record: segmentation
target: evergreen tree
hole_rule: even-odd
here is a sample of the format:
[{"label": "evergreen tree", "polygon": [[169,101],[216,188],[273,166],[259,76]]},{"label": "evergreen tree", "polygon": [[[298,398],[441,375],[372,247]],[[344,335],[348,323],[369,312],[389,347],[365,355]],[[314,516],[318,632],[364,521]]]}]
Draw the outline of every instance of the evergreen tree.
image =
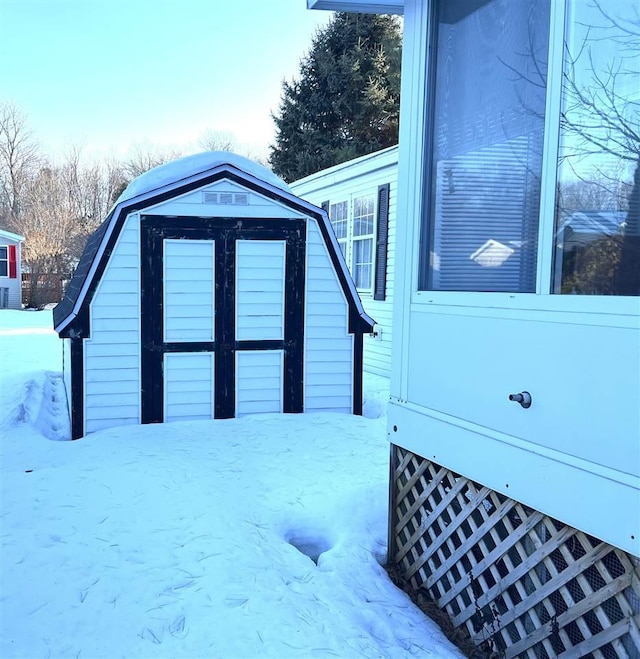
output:
[{"label": "evergreen tree", "polygon": [[394,17],[382,15],[336,13],[326,27],[315,34],[310,51],[300,64],[300,78],[291,82],[284,81],[278,115],[273,116],[276,126],[276,142],[271,146],[270,163],[275,173],[290,182],[325,168],[397,143],[400,87],[401,33],[399,20]]}]

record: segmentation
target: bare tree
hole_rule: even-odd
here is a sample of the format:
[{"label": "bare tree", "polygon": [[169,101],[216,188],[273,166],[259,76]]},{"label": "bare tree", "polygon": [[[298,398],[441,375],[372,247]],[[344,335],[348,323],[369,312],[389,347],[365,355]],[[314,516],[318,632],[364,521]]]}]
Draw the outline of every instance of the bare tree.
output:
[{"label": "bare tree", "polygon": [[[60,300],[61,281],[69,278],[83,250],[89,236],[105,217],[123,181],[122,167],[114,161],[84,163],[80,148],[72,146],[59,165],[49,162],[35,151],[35,157],[30,160],[15,158],[10,162],[28,163],[30,167],[14,168],[15,177],[6,176],[5,181],[15,180],[17,184],[11,188],[13,205],[7,207],[6,217],[9,228],[25,236],[22,258],[28,283],[25,298],[28,306],[37,307]],[[26,124],[22,123],[21,128],[27,134]],[[26,144],[15,139],[14,144]]]},{"label": "bare tree", "polygon": [[176,150],[163,150],[146,145],[138,145],[135,150],[132,156],[123,162],[122,166],[125,177],[130,181],[140,175],[153,168],[180,157],[182,154]]},{"label": "bare tree", "polygon": [[57,171],[68,194],[69,211],[82,226],[92,230],[105,216],[109,208],[117,197],[125,182],[125,176],[122,165],[113,159],[102,161],[87,161],[83,160],[80,147],[72,147],[67,153]]},{"label": "bare tree", "polygon": [[26,238],[22,254],[28,275],[29,286],[26,297],[27,306],[40,307],[56,298],[59,282],[72,267],[69,251],[78,231],[78,226],[70,207],[71,203],[69,192],[59,171],[50,167],[45,167],[40,170],[30,186],[24,200],[24,208],[19,217],[19,230]]},{"label": "bare tree", "polygon": [[237,142],[235,136],[231,133],[227,131],[215,131],[208,128],[201,136],[198,141],[199,145],[207,151],[229,151],[227,152],[237,151]]},{"label": "bare tree", "polygon": [[[578,18],[576,29],[581,31],[581,40],[577,48],[566,45],[563,86],[564,102],[561,124],[563,137],[560,154],[561,173],[558,192],[559,222],[565,222],[574,210],[602,211],[624,217],[618,231],[606,230],[598,238],[586,237],[572,249],[564,249],[562,263],[562,291],[592,294],[640,295],[640,207],[639,198],[640,142],[640,73],[640,11],[635,3],[606,3],[594,0],[591,4],[580,5],[580,14],[588,20]],[[576,207],[578,200],[585,206]]]},{"label": "bare tree", "polygon": [[[71,147],[61,161],[53,162],[43,156],[22,112],[13,104],[0,101],[0,224],[26,237],[22,255],[28,285],[25,300],[29,306],[37,307],[59,300],[61,281],[69,279],[91,234],[103,220],[130,180],[152,168],[179,157],[180,153],[174,150],[163,150],[149,146],[138,146],[133,155],[123,162],[115,160],[87,161],[78,145]],[[209,131],[201,137],[201,145],[209,150],[228,151],[236,149],[235,137],[229,133]]]},{"label": "bare tree", "polygon": [[201,136],[198,142],[200,146],[209,151],[222,151],[233,152],[243,156],[271,170],[266,154],[260,155],[249,150],[238,144],[236,137],[233,133],[226,131],[215,131],[208,129]]},{"label": "bare tree", "polygon": [[29,127],[25,116],[18,107],[11,103],[0,101],[0,222],[6,226],[12,227],[21,210],[23,193],[43,160],[41,153]]},{"label": "bare tree", "polygon": [[[594,0],[593,7],[600,17],[600,24],[585,26],[586,33],[579,50],[573,53],[566,48],[564,78],[565,104],[561,125],[565,132],[578,137],[569,155],[575,159],[591,155],[609,154],[616,158],[635,163],[640,155],[640,98],[634,99],[629,92],[629,83],[637,85],[638,71],[632,66],[640,49],[640,17],[636,8],[635,16],[615,17],[604,8],[601,2]],[[616,57],[602,63],[598,62],[594,51],[600,49],[607,42],[616,46]]]}]

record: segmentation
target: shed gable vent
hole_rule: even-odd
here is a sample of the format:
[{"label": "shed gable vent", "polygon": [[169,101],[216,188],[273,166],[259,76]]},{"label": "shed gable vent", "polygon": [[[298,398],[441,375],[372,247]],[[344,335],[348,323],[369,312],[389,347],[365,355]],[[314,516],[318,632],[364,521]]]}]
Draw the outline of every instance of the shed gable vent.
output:
[{"label": "shed gable vent", "polygon": [[249,205],[249,194],[240,192],[219,192],[204,191],[203,198],[204,203],[208,204],[229,205],[238,205],[244,206]]}]

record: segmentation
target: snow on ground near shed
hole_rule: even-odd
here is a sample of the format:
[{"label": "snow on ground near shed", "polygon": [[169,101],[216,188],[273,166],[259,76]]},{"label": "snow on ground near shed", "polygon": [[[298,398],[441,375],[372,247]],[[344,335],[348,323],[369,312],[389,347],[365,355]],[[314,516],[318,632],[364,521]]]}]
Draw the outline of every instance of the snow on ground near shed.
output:
[{"label": "snow on ground near shed", "polygon": [[111,429],[75,442],[50,441],[62,433],[64,410],[57,399],[59,392],[43,385],[61,370],[60,340],[50,331],[51,313],[4,312],[0,312],[0,382],[2,425],[2,533],[1,657],[40,657],[461,657],[436,628],[388,579],[382,567],[386,537],[388,448],[385,435],[385,380],[368,377],[365,409],[374,419],[331,414],[258,416],[222,421],[181,423]]},{"label": "snow on ground near shed", "polygon": [[[61,374],[62,366],[62,342],[52,328],[52,316],[50,311],[30,311],[0,310],[0,427],[3,439],[10,434],[10,429],[26,424],[28,428],[32,426],[49,439],[67,439],[71,434],[66,408],[66,401]],[[48,401],[48,405],[42,405],[43,394]]]}]

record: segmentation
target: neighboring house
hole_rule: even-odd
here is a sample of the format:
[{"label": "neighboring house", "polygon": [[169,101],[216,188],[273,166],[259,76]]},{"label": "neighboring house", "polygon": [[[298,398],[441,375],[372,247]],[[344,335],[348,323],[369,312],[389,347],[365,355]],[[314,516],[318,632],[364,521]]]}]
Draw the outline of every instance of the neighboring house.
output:
[{"label": "neighboring house", "polygon": [[[558,213],[558,227],[555,237],[556,247],[554,281],[555,288],[568,292],[591,294],[594,289],[599,290],[604,294],[620,294],[617,289],[620,279],[640,278],[640,237],[636,235],[635,264],[628,262],[623,264],[623,252],[631,247],[634,239],[632,228],[627,226],[628,211],[584,210],[571,213]],[[576,272],[589,272],[589,277],[575,275]],[[613,279],[610,274],[614,269],[617,275]]]},{"label": "neighboring house", "polygon": [[394,146],[332,167],[289,184],[294,193],[326,210],[366,311],[376,321],[375,332],[364,339],[364,370],[386,376],[390,376],[391,358],[393,280],[395,268],[395,248],[398,146]]},{"label": "neighboring house", "polygon": [[570,237],[563,240],[564,249],[569,249],[587,244],[604,236],[620,236],[624,234],[627,212],[623,211],[591,210],[576,211],[565,217],[558,229],[558,233],[565,231],[570,232]]},{"label": "neighboring house", "polygon": [[293,195],[286,184],[265,168],[233,154],[212,152],[184,158],[151,170],[133,181],[89,240],[62,302],[54,310],[54,326],[64,342],[64,376],[70,405],[73,438],[116,425],[233,417],[250,413],[332,411],[360,414],[362,410],[362,370],[363,336],[373,330],[374,321],[365,313],[325,211]]},{"label": "neighboring house", "polygon": [[22,309],[22,297],[21,280],[22,276],[21,267],[21,246],[25,239],[23,236],[0,229],[0,309]]},{"label": "neighboring house", "polygon": [[[580,0],[306,0],[311,8],[350,11],[404,12],[404,32],[394,276],[392,370],[388,423],[391,451],[389,558],[401,580],[448,612],[454,627],[466,630],[487,657],[640,657],[640,279],[636,274],[639,255],[637,148],[625,139],[637,116],[631,100],[640,87],[640,49],[630,26],[637,26],[637,0],[588,3]],[[558,190],[578,177],[586,189],[623,181],[631,193],[617,256],[588,295],[578,293],[581,281],[592,281],[591,261],[576,259],[558,275],[558,255],[569,232],[556,230],[567,219],[558,215]],[[574,230],[585,237],[597,231],[606,243],[618,218],[573,217]],[[578,282],[570,291],[564,280]]]}]

